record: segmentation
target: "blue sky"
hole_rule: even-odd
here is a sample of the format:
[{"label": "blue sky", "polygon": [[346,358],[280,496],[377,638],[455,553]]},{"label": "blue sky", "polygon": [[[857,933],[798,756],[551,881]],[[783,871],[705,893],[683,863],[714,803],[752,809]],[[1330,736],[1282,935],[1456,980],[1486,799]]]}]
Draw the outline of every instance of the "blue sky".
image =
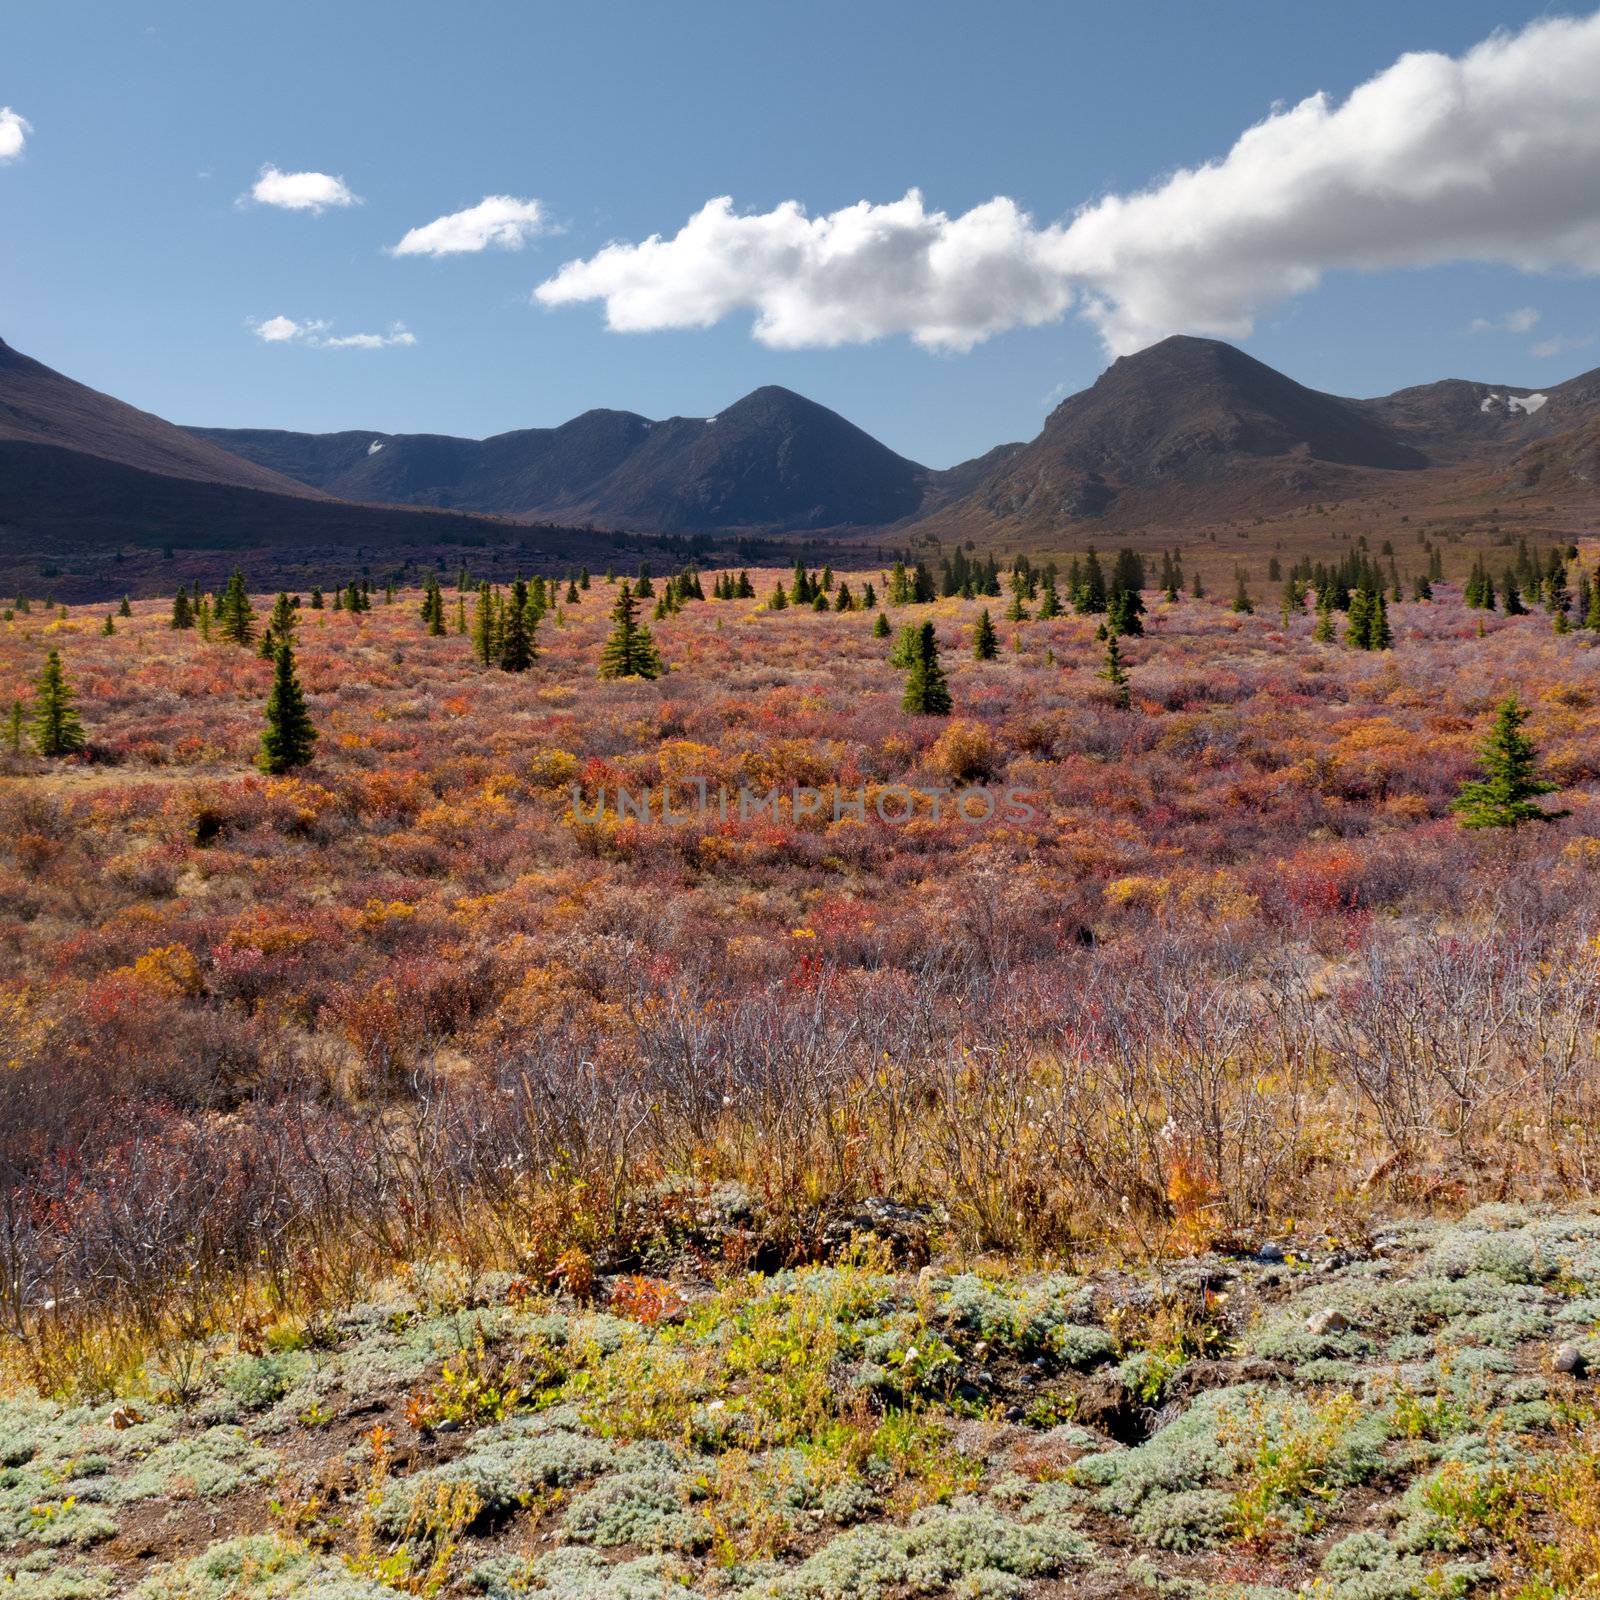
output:
[{"label": "blue sky", "polygon": [[[1350,217],[1317,239],[1330,205],[1296,213],[1291,182],[1257,254],[1315,258],[1315,286],[1287,291],[1214,239],[1187,266],[1170,258],[1183,213],[1155,210],[1138,242],[1120,218],[1104,270],[1078,267],[1100,244],[1039,234],[1103,198],[1160,186],[1174,170],[1223,159],[1245,130],[1320,89],[1333,107],[1408,51],[1461,52],[1547,13],[1508,1],[1413,5],[900,3],[538,5],[497,2],[242,6],[59,1],[9,9],[0,64],[0,103],[26,122],[20,150],[0,165],[0,337],[73,376],[182,423],[475,434],[555,423],[595,405],[659,415],[710,415],[760,383],[779,382],[834,407],[905,454],[939,466],[1036,432],[1054,398],[1090,383],[1114,349],[1205,320],[1248,318],[1244,347],[1303,381],[1361,395],[1448,375],[1539,387],[1600,363],[1594,232],[1558,239],[1548,214],[1466,220],[1490,245],[1456,252],[1430,235],[1464,226],[1454,213],[1355,197]],[[795,286],[778,222],[760,233],[758,266],[683,247],[662,263],[629,253],[613,262],[650,332],[609,330],[611,269],[585,268],[565,304],[536,304],[531,292],[566,263],[680,228],[715,196],[760,219],[791,200],[816,219],[864,201],[887,207],[911,190],[952,219],[1001,195],[1032,217],[1015,242],[1025,281],[1013,283],[986,257],[948,290],[955,309],[880,302],[879,281],[830,269]],[[537,201],[545,225],[518,248],[402,257],[389,252],[407,233],[492,195]],[[361,203],[297,210],[247,200],[264,166],[340,178]],[[1595,188],[1584,108],[1556,87],[1552,122],[1582,126],[1573,163]],[[749,277],[703,327],[674,325],[731,271]],[[1345,243],[1368,227],[1407,236],[1401,248],[1371,242],[1372,271],[1353,270]],[[1540,184],[1507,167],[1496,204],[1515,209]],[[400,327],[415,343],[351,349],[334,341]],[[1535,61],[1481,91],[1522,98]],[[776,342],[751,337],[758,306],[780,306]],[[278,317],[313,331],[269,343],[253,328]],[[1054,314],[1057,259],[1073,258],[1069,307]],[[1504,242],[1507,225],[1542,234],[1528,256]],[[1260,186],[1244,172],[1225,203],[1250,206]],[[1117,311],[1085,317],[1088,295],[1113,298]]]}]

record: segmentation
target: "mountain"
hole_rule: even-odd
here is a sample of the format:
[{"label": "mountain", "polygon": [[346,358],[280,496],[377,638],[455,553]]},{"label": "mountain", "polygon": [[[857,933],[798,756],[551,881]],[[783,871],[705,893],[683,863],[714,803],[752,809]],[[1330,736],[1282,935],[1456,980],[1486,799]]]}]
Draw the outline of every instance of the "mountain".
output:
[{"label": "mountain", "polygon": [[[1087,389],[1058,404],[1036,439],[1004,458],[965,494],[925,511],[923,521],[936,534],[1050,533],[1093,518],[1117,527],[1166,526],[1174,529],[1400,489],[1447,499],[1480,491],[1464,474],[1492,462],[1505,463],[1536,441],[1600,418],[1600,371],[1536,392],[1519,387],[1448,380],[1373,399],[1343,398],[1307,388],[1226,343],[1178,335],[1115,362]],[[1581,472],[1556,476],[1574,490],[1583,481]]]},{"label": "mountain", "polygon": [[889,524],[917,514],[937,474],[896,454],[836,413],[780,386],[758,389],[714,417],[652,421],[625,411],[592,410],[556,428],[511,431],[481,441],[444,436],[353,433],[322,435],[205,428],[189,430],[198,439],[329,494],[516,516],[536,515],[670,533],[726,529],[801,530]]},{"label": "mountain", "polygon": [[262,461],[247,460],[164,420],[79,384],[0,341],[0,555],[10,572],[22,565],[128,545],[241,551],[316,546],[378,550],[462,543],[481,546],[525,543],[530,529],[495,519],[340,500]]},{"label": "mountain", "polygon": [[261,490],[302,498],[315,493],[304,483],[234,455],[162,419],[81,384],[24,355],[0,339],[0,449],[29,446],[66,451],[160,475]]}]

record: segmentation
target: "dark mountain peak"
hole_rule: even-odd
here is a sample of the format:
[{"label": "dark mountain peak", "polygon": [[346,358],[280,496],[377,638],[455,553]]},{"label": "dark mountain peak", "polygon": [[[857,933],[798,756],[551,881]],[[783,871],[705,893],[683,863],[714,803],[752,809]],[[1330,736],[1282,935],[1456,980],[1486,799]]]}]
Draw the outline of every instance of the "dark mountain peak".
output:
[{"label": "dark mountain peak", "polygon": [[202,482],[254,488],[302,497],[315,493],[311,488],[199,439],[163,419],[81,384],[0,341],[0,443],[78,453],[143,471]]}]

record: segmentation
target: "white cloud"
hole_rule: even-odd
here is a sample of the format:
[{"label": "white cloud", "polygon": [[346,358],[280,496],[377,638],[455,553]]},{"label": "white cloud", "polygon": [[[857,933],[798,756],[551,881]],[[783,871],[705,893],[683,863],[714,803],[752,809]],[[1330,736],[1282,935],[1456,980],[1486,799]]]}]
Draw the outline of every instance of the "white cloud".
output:
[{"label": "white cloud", "polygon": [[251,321],[247,323],[258,338],[267,343],[295,343],[324,349],[376,349],[388,347],[408,347],[416,344],[416,337],[400,322],[393,323],[386,334],[365,333],[335,336],[327,333],[332,324],[324,320],[298,321],[279,315],[267,319]]},{"label": "white cloud", "polygon": [[1577,337],[1558,335],[1536,343],[1529,348],[1529,354],[1538,358],[1551,358],[1591,346],[1595,341],[1593,335]]},{"label": "white cloud", "polygon": [[707,326],[744,307],[756,310],[755,337],[775,347],[832,346],[905,332],[928,348],[964,350],[1004,329],[1058,318],[1073,300],[1072,286],[1051,258],[1061,239],[1060,229],[1039,229],[1012,200],[998,197],[955,218],[925,208],[920,192],[912,189],[902,200],[880,206],[865,202],[813,219],[794,201],[761,215],[737,215],[728,196],[709,201],[673,238],[611,245],[587,261],[570,262],[534,292],[546,306],[603,298],[609,326],[620,332]]},{"label": "white cloud", "polygon": [[360,198],[349,189],[342,178],[319,172],[284,173],[272,164],[266,164],[250,192],[250,198],[260,204],[293,210],[306,210],[317,214],[330,207],[345,207],[361,203]]},{"label": "white cloud", "polygon": [[891,205],[860,204],[813,219],[793,200],[762,214],[738,215],[727,198],[712,200],[671,237],[610,245],[588,259],[569,262],[534,292],[544,305],[603,301],[609,327],[622,331],[704,326],[748,308],[758,340],[778,346],[831,345],[904,332],[928,347],[962,350],[1008,328],[1054,320],[1075,302],[1113,354],[1127,353],[1175,331],[1243,338],[1264,310],[1315,287],[1329,270],[1373,271],[1471,261],[1542,271],[1600,272],[1600,96],[1600,15],[1537,21],[1518,33],[1498,33],[1456,59],[1435,53],[1407,54],[1336,105],[1322,93],[1275,112],[1241,135],[1224,158],[1173,174],[1143,193],[1105,196],[1064,221],[1040,225],[1004,196],[954,218],[926,210],[916,190]]},{"label": "white cloud", "polygon": [[9,106],[0,107],[0,163],[11,161],[22,154],[28,134],[32,132],[31,124]]},{"label": "white cloud", "polygon": [[1507,313],[1501,317],[1489,319],[1480,317],[1472,320],[1468,327],[1470,333],[1498,332],[1522,335],[1531,331],[1541,319],[1541,311],[1532,307],[1522,307]]},{"label": "white cloud", "polygon": [[397,256],[418,255],[437,256],[479,252],[491,246],[508,250],[519,250],[528,238],[550,230],[540,201],[493,194],[476,205],[409,230],[390,253]]}]

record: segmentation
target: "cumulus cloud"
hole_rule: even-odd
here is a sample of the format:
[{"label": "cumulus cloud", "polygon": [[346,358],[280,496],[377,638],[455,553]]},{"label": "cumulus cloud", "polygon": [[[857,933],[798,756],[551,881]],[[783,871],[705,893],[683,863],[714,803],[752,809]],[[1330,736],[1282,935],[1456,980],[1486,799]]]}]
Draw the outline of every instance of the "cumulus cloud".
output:
[{"label": "cumulus cloud", "polygon": [[588,259],[569,262],[534,292],[546,306],[599,300],[611,328],[626,331],[704,326],[745,309],[753,312],[755,337],[778,346],[831,345],[904,332],[929,348],[963,350],[1005,329],[1054,320],[1075,303],[1113,354],[1128,353],[1175,331],[1243,338],[1264,310],[1315,287],[1328,270],[1372,271],[1474,260],[1529,271],[1600,272],[1600,96],[1600,15],[1536,21],[1518,33],[1498,33],[1457,58],[1435,53],[1408,53],[1337,104],[1321,93],[1273,113],[1243,134],[1222,158],[1178,171],[1141,193],[1104,196],[1065,220],[1038,224],[1012,200],[1000,196],[957,217],[926,209],[916,190],[891,205],[863,203],[813,219],[793,200],[765,213],[741,216],[727,197],[710,201],[672,237],[612,244]]},{"label": "cumulus cloud", "polygon": [[411,229],[389,253],[397,256],[420,255],[437,257],[454,254],[479,252],[491,247],[509,250],[519,250],[528,238],[550,230],[541,203],[535,199],[521,199],[504,195],[486,196],[478,205],[440,217],[427,224]]},{"label": "cumulus cloud", "polygon": [[0,107],[0,164],[16,158],[22,154],[28,134],[32,132],[31,124],[9,106]]},{"label": "cumulus cloud", "polygon": [[1521,307],[1498,318],[1474,318],[1467,329],[1472,333],[1499,332],[1520,335],[1530,332],[1541,319],[1541,311],[1532,307]]},{"label": "cumulus cloud", "polygon": [[347,207],[361,202],[340,177],[313,171],[285,173],[270,163],[263,167],[248,196],[257,203],[292,210],[303,210],[319,213],[331,207]]},{"label": "cumulus cloud", "polygon": [[1012,200],[998,197],[957,217],[926,209],[921,193],[913,189],[902,200],[882,205],[865,202],[813,219],[794,201],[761,215],[738,215],[729,196],[711,200],[670,240],[654,236],[638,244],[612,244],[590,259],[570,262],[534,292],[546,306],[603,299],[609,326],[620,332],[707,326],[742,308],[756,311],[755,337],[773,347],[833,346],[904,332],[928,348],[963,350],[1004,329],[1059,318],[1074,298],[1070,282],[1052,259],[1060,241],[1060,229],[1040,229]]},{"label": "cumulus cloud", "polygon": [[296,321],[281,314],[267,319],[251,320],[247,325],[261,341],[274,344],[291,343],[326,349],[374,349],[397,346],[404,347],[416,345],[416,337],[401,323],[394,323],[385,334],[364,333],[336,336],[329,333],[332,324],[325,320]]}]

